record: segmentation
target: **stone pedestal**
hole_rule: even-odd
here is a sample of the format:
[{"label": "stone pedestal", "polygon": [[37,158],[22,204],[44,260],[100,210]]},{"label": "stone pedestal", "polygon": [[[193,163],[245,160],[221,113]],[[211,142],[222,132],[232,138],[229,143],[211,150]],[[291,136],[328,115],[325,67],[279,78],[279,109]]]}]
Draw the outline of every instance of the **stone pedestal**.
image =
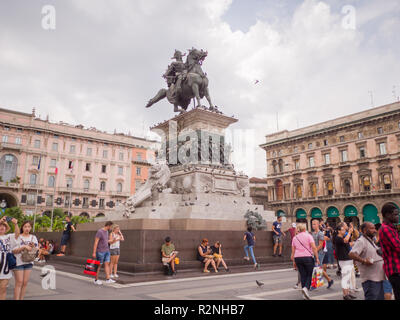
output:
[{"label": "stone pedestal", "polygon": [[[163,190],[153,189],[149,198],[141,203],[129,217],[129,219],[150,220],[170,220],[169,227],[176,230],[204,230],[208,227],[214,230],[243,230],[246,226],[246,221],[244,217],[247,211],[258,212],[266,222],[272,222],[275,218],[274,211],[265,211],[262,205],[254,205],[249,193],[249,181],[248,176],[236,172],[230,161],[230,149],[225,142],[225,129],[238,119],[226,116],[219,112],[211,111],[204,108],[197,108],[173,118],[152,128],[156,132],[162,136],[162,147],[158,157],[166,159],[171,174],[167,184]],[[121,205],[112,213],[101,220],[123,220],[124,205]]]}]

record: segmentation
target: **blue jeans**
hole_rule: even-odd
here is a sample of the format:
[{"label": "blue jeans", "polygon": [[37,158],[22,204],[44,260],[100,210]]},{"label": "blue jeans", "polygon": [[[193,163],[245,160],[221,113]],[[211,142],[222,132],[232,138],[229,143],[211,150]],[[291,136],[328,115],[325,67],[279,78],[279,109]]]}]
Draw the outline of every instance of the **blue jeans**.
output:
[{"label": "blue jeans", "polygon": [[246,245],[244,248],[246,256],[247,258],[248,256],[248,249],[249,249],[252,259],[255,265],[257,263],[254,255],[253,249],[253,245],[249,246],[250,245]]},{"label": "blue jeans", "polygon": [[364,292],[365,300],[384,300],[384,298],[383,281],[377,282],[368,280],[364,282],[363,281],[362,285]]},{"label": "blue jeans", "polygon": [[108,252],[97,252],[96,255],[96,259],[101,262],[99,263],[102,264],[105,262],[110,262],[110,252],[106,251]]},{"label": "blue jeans", "polygon": [[335,263],[334,254],[333,246],[332,241],[326,241],[327,250],[328,250],[326,254],[327,256],[328,264],[333,264]]}]

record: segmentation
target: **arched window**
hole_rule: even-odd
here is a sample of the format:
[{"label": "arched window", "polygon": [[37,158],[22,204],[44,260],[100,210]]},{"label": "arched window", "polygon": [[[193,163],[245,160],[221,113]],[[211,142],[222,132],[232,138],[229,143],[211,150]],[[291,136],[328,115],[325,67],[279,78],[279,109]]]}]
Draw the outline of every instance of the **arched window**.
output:
[{"label": "arched window", "polygon": [[70,176],[69,179],[68,177],[66,181],[67,183],[67,188],[72,188],[73,182],[73,180]]},{"label": "arched window", "polygon": [[333,187],[333,183],[334,182],[330,181],[328,182],[327,183],[327,194],[329,195],[333,195],[334,191]]},{"label": "arched window", "polygon": [[345,179],[344,182],[344,193],[348,194],[351,193],[351,184],[349,180],[347,179]]},{"label": "arched window", "polygon": [[370,180],[369,176],[365,176],[365,178],[364,176],[362,180],[363,190],[366,191],[370,191],[371,187],[370,184]]},{"label": "arched window", "polygon": [[15,178],[16,178],[17,169],[18,165],[18,160],[16,157],[11,154],[7,154],[0,158],[0,177],[1,175],[3,182],[7,182]]},{"label": "arched window", "polygon": [[273,171],[273,173],[277,173],[277,163],[275,159],[272,163]]},{"label": "arched window", "polygon": [[384,188],[385,190],[389,190],[393,188],[392,187],[390,176],[389,174],[385,174],[384,176],[383,174],[383,180]]},{"label": "arched window", "polygon": [[279,168],[279,172],[282,173],[283,171],[283,160],[281,159],[280,158],[278,164]]},{"label": "arched window", "polygon": [[118,183],[117,186],[117,192],[122,192],[122,183]]},{"label": "arched window", "polygon": [[48,187],[54,187],[55,183],[55,177],[53,176],[49,176],[48,179]]},{"label": "arched window", "polygon": [[275,183],[276,199],[277,200],[283,200],[283,182],[281,180],[277,180]]},{"label": "arched window", "polygon": [[106,185],[105,181],[101,181],[100,186],[100,191],[105,191]]},{"label": "arched window", "polygon": [[31,174],[30,179],[30,184],[32,185],[36,185],[37,177],[37,175],[35,174]]},{"label": "arched window", "polygon": [[90,183],[89,180],[85,179],[87,180],[84,180],[84,188],[85,190],[89,190]]},{"label": "arched window", "polygon": [[310,186],[310,193],[311,197],[316,197],[317,195],[317,185],[315,183],[311,183]]},{"label": "arched window", "polygon": [[302,189],[301,185],[297,185],[296,190],[296,197],[297,199],[301,199],[302,197]]}]

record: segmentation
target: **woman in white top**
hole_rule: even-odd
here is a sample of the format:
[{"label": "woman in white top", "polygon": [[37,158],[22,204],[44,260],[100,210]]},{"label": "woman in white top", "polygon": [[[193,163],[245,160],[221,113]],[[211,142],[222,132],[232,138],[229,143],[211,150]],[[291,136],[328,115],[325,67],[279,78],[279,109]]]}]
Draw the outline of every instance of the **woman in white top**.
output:
[{"label": "woman in white top", "polygon": [[13,269],[15,279],[14,300],[23,300],[26,290],[27,286],[33,266],[33,262],[26,262],[22,261],[22,253],[24,250],[31,251],[34,247],[38,248],[38,241],[36,236],[30,234],[32,229],[32,225],[30,221],[25,221],[21,227],[19,236],[16,236],[13,245],[13,252],[16,258],[17,264],[16,268]]},{"label": "woman in white top", "polygon": [[120,255],[120,241],[124,241],[124,238],[122,234],[118,225],[114,225],[111,232],[109,237],[111,261],[110,262],[111,278],[116,277],[114,278],[118,278],[117,271],[118,262]]},{"label": "woman in white top", "polygon": [[11,253],[11,244],[14,239],[15,235],[19,235],[19,231],[16,218],[10,221],[14,224],[15,230],[15,234],[6,234],[10,229],[10,228],[7,222],[7,217],[3,216],[0,220],[0,300],[5,300],[6,296],[6,291],[8,284],[10,278],[12,278],[12,273],[9,268],[7,258],[7,254]]}]

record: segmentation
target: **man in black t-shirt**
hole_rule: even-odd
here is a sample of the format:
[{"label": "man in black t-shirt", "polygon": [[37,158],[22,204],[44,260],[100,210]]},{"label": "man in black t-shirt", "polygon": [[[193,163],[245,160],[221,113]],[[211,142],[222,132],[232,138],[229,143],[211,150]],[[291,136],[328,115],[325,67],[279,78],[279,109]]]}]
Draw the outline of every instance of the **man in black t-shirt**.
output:
[{"label": "man in black t-shirt", "polygon": [[61,244],[61,249],[59,254],[56,256],[65,256],[66,248],[67,244],[70,239],[71,230],[75,232],[76,231],[73,225],[69,216],[67,216],[66,215],[65,220],[66,221],[62,236],[60,246]]}]

